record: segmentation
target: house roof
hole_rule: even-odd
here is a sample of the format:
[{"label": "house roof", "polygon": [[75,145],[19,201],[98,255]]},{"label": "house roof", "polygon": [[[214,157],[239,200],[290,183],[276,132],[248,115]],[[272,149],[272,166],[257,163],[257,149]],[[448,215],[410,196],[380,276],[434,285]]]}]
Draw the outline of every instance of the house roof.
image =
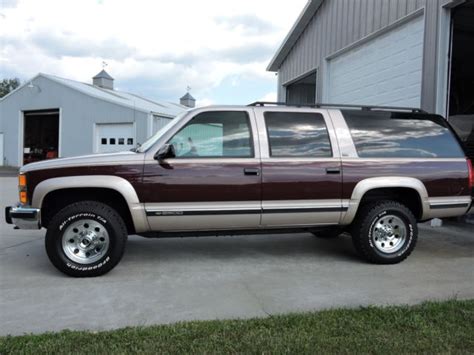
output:
[{"label": "house roof", "polygon": [[4,100],[26,85],[33,81],[39,77],[42,77],[63,85],[87,95],[123,106],[147,113],[151,113],[159,116],[170,117],[174,117],[184,111],[189,109],[188,107],[175,103],[170,102],[149,100],[138,95],[122,91],[107,89],[81,82],[52,75],[48,74],[40,73],[32,79],[27,81],[21,86],[1,99],[0,102]]},{"label": "house roof", "polygon": [[308,0],[308,2],[293,26],[290,31],[285,38],[274,56],[267,67],[267,71],[271,71],[274,72],[278,71],[281,65],[290,52],[293,47],[303,32],[318,10],[324,0]]},{"label": "house roof", "polygon": [[104,79],[114,80],[104,69],[102,71],[101,69],[101,73],[100,71],[95,77],[94,75],[93,79],[105,78]]}]

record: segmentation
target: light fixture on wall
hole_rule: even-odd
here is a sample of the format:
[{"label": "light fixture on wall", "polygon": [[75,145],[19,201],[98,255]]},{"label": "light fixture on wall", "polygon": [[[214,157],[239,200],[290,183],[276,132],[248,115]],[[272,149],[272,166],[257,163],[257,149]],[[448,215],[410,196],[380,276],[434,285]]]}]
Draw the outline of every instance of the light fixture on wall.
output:
[{"label": "light fixture on wall", "polygon": [[41,92],[41,90],[39,86],[33,84],[32,81],[30,81],[27,86],[27,88],[31,90],[35,90],[35,89],[39,92],[37,93]]}]

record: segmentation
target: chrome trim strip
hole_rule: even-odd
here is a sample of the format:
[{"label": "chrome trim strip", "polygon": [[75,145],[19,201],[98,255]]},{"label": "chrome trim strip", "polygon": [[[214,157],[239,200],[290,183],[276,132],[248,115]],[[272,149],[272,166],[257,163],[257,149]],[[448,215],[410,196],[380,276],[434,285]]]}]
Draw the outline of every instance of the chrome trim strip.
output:
[{"label": "chrome trim strip", "polygon": [[343,157],[342,162],[352,162],[350,163],[358,162],[378,162],[382,163],[391,162],[403,162],[401,163],[410,162],[462,162],[462,163],[466,162],[466,158],[407,158],[369,158],[347,157]]},{"label": "chrome trim strip", "polygon": [[[255,158],[196,158],[192,159],[182,158],[184,159],[176,158],[172,158],[170,159],[166,159],[166,163],[170,165],[189,164],[210,164],[214,163],[219,164],[225,163],[226,164],[238,164],[255,163],[259,163],[261,159]],[[155,159],[151,161],[146,161],[145,164],[148,165],[159,164]]]},{"label": "chrome trim strip", "polygon": [[223,210],[206,209],[202,210],[188,210],[184,211],[174,210],[146,210],[147,217],[163,217],[184,216],[213,215],[227,215],[250,214],[259,214],[262,212],[261,209],[252,209],[230,210]]},{"label": "chrome trim strip", "polygon": [[443,218],[459,216],[465,214],[469,211],[472,200],[471,196],[447,196],[445,197],[437,197],[428,199],[429,207],[429,211],[426,216],[428,218]]},{"label": "chrome trim strip", "polygon": [[470,205],[468,204],[441,204],[435,205],[437,204],[431,204],[430,207],[430,209],[440,209],[457,208],[466,208]]},{"label": "chrome trim strip", "polygon": [[313,208],[309,207],[301,208],[283,208],[267,209],[241,209],[217,210],[213,209],[191,210],[179,211],[181,210],[158,210],[146,209],[146,215],[150,217],[164,217],[181,216],[204,215],[227,215],[250,214],[280,214],[295,213],[314,213],[337,212],[347,211],[347,207],[325,207]]}]

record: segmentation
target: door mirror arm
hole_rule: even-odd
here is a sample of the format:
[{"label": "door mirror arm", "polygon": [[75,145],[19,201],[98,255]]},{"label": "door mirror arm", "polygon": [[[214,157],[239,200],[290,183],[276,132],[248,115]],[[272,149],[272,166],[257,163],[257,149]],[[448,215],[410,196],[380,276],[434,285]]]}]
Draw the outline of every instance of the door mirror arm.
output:
[{"label": "door mirror arm", "polygon": [[175,149],[173,145],[171,144],[165,144],[155,153],[154,158],[156,160],[161,163],[162,162],[167,159],[176,157]]}]

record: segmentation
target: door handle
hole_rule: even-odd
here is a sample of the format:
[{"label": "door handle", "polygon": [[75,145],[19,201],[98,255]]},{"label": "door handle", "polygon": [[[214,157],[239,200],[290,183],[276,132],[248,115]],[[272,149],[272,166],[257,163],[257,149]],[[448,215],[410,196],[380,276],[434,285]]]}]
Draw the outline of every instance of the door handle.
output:
[{"label": "door handle", "polygon": [[244,171],[244,175],[251,176],[259,176],[260,174],[260,169],[256,168],[245,168]]},{"label": "door handle", "polygon": [[326,168],[326,173],[329,174],[339,174],[341,173],[341,169],[339,167],[336,167],[332,168]]}]

